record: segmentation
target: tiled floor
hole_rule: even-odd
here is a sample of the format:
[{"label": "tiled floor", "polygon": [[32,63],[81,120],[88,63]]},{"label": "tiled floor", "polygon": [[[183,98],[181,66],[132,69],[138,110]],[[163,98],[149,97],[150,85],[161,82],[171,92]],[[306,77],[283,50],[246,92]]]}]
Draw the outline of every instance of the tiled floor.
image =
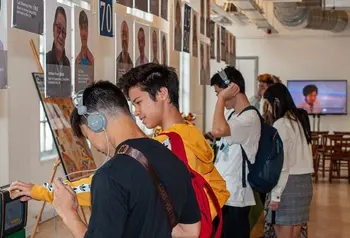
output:
[{"label": "tiled floor", "polygon": [[[350,186],[345,179],[340,182],[336,180],[331,184],[329,184],[327,179],[320,178],[320,181],[314,185],[314,195],[311,210],[311,220],[309,224],[309,238],[350,238]],[[70,234],[62,223],[60,219],[57,219],[57,230],[58,236],[55,236],[53,220],[40,225],[40,231],[37,233],[36,238],[62,238],[71,237]]]}]

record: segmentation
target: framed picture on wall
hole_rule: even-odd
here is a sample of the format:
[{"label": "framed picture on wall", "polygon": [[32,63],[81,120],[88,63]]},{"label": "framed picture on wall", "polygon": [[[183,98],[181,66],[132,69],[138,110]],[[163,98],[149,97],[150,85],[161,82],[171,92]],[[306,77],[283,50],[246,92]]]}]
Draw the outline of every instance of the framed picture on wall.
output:
[{"label": "framed picture on wall", "polygon": [[160,37],[160,33],[159,29],[155,28],[151,28],[150,32],[151,36],[151,43],[150,60],[152,62],[158,64],[160,63],[160,48],[161,44]]},{"label": "framed picture on wall", "polygon": [[199,33],[198,28],[198,20],[199,20],[198,16],[199,16],[197,12],[196,12],[192,9],[193,16],[192,23],[192,56],[194,57],[198,57],[198,37]]},{"label": "framed picture on wall", "polygon": [[93,51],[92,46],[93,46],[91,37],[93,17],[91,11],[74,6],[75,30],[75,78],[75,93],[85,89],[89,85],[94,82],[94,70],[95,60]]},{"label": "framed picture on wall", "polygon": [[158,0],[150,0],[150,13],[156,16],[159,16],[160,8],[160,1]]},{"label": "framed picture on wall", "polygon": [[167,21],[168,21],[168,0],[161,0],[161,17]]},{"label": "framed picture on wall", "polygon": [[163,32],[161,32],[161,63],[164,65],[168,65],[168,46],[169,48],[168,43],[168,34],[167,34]]},{"label": "framed picture on wall", "polygon": [[211,59],[215,59],[215,23],[216,22],[212,21],[210,23],[210,30],[211,34],[210,39],[210,57]]},{"label": "framed picture on wall", "polygon": [[174,50],[177,51],[182,51],[182,47],[181,49],[182,43],[182,9],[182,5],[180,0],[174,0],[174,40]]},{"label": "framed picture on wall", "polygon": [[46,89],[45,93],[46,97],[55,98],[70,98],[72,93],[71,62],[72,57],[71,52],[71,33],[72,35],[71,26],[71,8],[65,5],[52,1],[48,1],[46,9],[46,55],[45,60],[46,64],[45,71]]},{"label": "framed picture on wall", "polygon": [[183,51],[189,53],[190,53],[190,44],[191,26],[191,17],[192,19],[191,11],[191,7],[187,4],[185,4],[184,7],[184,31],[183,44]]},{"label": "framed picture on wall", "polygon": [[205,1],[206,0],[200,0],[200,10],[201,8],[200,17],[200,34],[204,35],[205,33],[205,3],[204,5]]},{"label": "framed picture on wall", "polygon": [[150,30],[149,26],[138,23],[135,23],[135,34],[136,38],[135,51],[135,56],[136,60],[135,67],[145,64],[149,63],[149,55],[150,43],[149,30]]},{"label": "framed picture on wall", "polygon": [[226,35],[226,29],[223,27],[221,27],[221,38],[220,36],[221,44],[221,61],[225,61],[226,60],[225,56],[226,58],[226,51],[225,53],[226,47],[225,45],[226,41],[225,43]]},{"label": "framed picture on wall", "polygon": [[207,65],[206,48],[206,44],[204,42],[200,42],[200,57],[199,55],[200,61],[200,85],[206,85],[207,77],[207,71],[206,69]]},{"label": "framed picture on wall", "polygon": [[221,44],[220,31],[221,27],[218,25],[217,24],[216,31],[216,56],[217,62],[221,63],[220,62],[221,56],[220,58],[221,53],[220,48],[221,50]]},{"label": "framed picture on wall", "polygon": [[117,82],[118,84],[120,78],[131,69],[132,69],[134,65],[133,62],[134,53],[133,40],[133,21],[129,18],[121,16],[117,16],[117,33],[116,37],[120,37],[121,38],[115,40],[117,40],[117,55],[116,59],[117,69]]},{"label": "framed picture on wall", "polygon": [[[119,4],[132,8],[133,6],[133,0],[116,0],[116,3]],[[148,0],[144,0],[146,1]]]},{"label": "framed picture on wall", "polygon": [[210,15],[211,9],[210,11],[211,4],[211,0],[206,0],[206,35],[209,39],[211,37],[211,33],[210,20]]},{"label": "framed picture on wall", "polygon": [[2,4],[0,8],[0,33],[1,31],[0,38],[0,89],[6,89],[8,86],[7,65],[7,30],[8,32],[7,25],[7,1],[4,1],[0,4]]}]

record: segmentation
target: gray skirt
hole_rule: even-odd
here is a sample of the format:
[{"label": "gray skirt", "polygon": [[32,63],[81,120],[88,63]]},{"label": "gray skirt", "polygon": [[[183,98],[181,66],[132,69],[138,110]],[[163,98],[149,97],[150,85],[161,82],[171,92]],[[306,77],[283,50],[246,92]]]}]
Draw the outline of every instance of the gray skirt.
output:
[{"label": "gray skirt", "polygon": [[[279,208],[276,212],[275,224],[280,225],[287,225],[291,226],[296,225],[301,225],[309,221],[310,206],[312,198],[312,174],[304,174],[302,175],[289,175],[285,190],[282,194]],[[269,208],[268,213],[266,218],[268,223],[271,223],[271,217],[272,213]]]}]

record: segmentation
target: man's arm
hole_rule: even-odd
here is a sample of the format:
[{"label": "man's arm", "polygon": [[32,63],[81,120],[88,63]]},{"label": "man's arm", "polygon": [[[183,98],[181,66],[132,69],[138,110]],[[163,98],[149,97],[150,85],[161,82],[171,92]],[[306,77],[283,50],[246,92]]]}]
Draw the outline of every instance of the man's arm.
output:
[{"label": "man's arm", "polygon": [[211,134],[215,137],[220,137],[229,136],[231,135],[229,126],[224,115],[225,102],[224,98],[220,96],[220,94],[219,94],[215,109],[213,121],[213,125]]},{"label": "man's arm", "polygon": [[[20,201],[27,201],[31,199],[48,202],[52,204],[54,196],[54,192],[51,184],[46,183],[42,186],[37,184],[27,183],[19,181],[15,181],[17,182],[12,183],[9,190],[13,193],[13,198],[15,198],[23,196]],[[70,186],[75,192],[77,197],[78,203],[81,206],[91,206],[91,197],[90,190],[92,177],[93,175],[79,180],[74,182],[70,182],[67,180],[64,181],[64,183]]]}]

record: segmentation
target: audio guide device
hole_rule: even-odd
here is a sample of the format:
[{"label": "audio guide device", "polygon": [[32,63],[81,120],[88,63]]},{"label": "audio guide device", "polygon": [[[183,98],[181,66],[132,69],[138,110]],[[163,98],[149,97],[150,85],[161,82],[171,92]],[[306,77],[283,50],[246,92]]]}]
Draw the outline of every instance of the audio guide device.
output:
[{"label": "audio guide device", "polygon": [[26,225],[27,221],[28,202],[20,202],[20,198],[12,199],[10,192],[5,189],[9,187],[9,185],[0,187],[0,238],[26,238],[24,229]]}]

